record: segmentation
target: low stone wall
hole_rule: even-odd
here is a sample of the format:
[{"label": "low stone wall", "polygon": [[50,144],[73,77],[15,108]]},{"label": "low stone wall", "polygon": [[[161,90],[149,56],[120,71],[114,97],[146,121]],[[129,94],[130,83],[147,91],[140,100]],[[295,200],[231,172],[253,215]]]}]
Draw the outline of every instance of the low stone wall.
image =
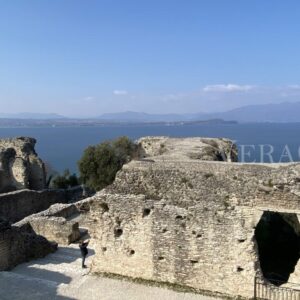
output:
[{"label": "low stone wall", "polygon": [[46,190],[42,191],[24,190],[3,194],[0,194],[0,215],[5,216],[9,221],[13,223],[18,221],[30,215],[46,209],[51,205],[57,203],[66,203],[67,201],[66,196],[64,190]]},{"label": "low stone wall", "polygon": [[65,190],[66,198],[69,203],[77,202],[78,201],[91,196],[95,194],[95,192],[88,188],[83,186],[84,185],[79,185]]},{"label": "low stone wall", "polygon": [[66,203],[74,201],[81,199],[85,196],[84,192],[81,186],[66,190],[45,190],[41,191],[27,190],[23,190],[2,194],[0,194],[0,216],[5,216],[9,221],[13,223],[18,221],[32,214],[34,214],[47,209],[52,205],[56,203]]},{"label": "low stone wall", "polygon": [[22,228],[30,226],[35,233],[42,236],[48,240],[63,245],[67,245],[79,239],[80,237],[79,225],[77,221],[72,219],[72,217],[76,217],[79,213],[78,210],[74,204],[54,204],[48,209],[39,213],[31,215],[17,223],[15,225]]},{"label": "low stone wall", "polygon": [[29,223],[36,234],[40,235],[44,237],[49,241],[55,242],[62,245],[68,245],[73,242],[79,239],[80,235],[79,227],[78,226],[78,222],[69,222],[65,219],[61,217],[34,217],[29,220]]},{"label": "low stone wall", "polygon": [[0,271],[8,270],[23,262],[29,261],[29,260],[43,257],[52,252],[56,251],[57,245],[49,242],[43,237],[36,234],[29,225],[27,226],[20,226],[12,225],[7,221],[0,218]]},{"label": "low stone wall", "polygon": [[[80,237],[79,225],[77,221],[71,219],[78,215],[80,211],[74,204],[54,204],[48,209],[31,215],[12,225],[9,221],[0,216],[0,271],[8,270],[23,262],[33,259],[43,257],[52,252],[56,251],[57,244],[67,245],[79,239]],[[22,209],[14,213],[13,208],[18,209],[18,205],[31,205],[35,205],[32,209],[39,210],[44,206],[48,206],[51,201],[57,201],[62,199],[69,200],[73,194],[62,190],[36,192],[26,190],[3,195],[3,204],[1,213],[5,213],[10,214],[12,220],[20,218],[22,215],[29,214],[30,209]],[[44,201],[44,203],[38,204],[38,201]],[[76,195],[79,195],[77,190]]]}]

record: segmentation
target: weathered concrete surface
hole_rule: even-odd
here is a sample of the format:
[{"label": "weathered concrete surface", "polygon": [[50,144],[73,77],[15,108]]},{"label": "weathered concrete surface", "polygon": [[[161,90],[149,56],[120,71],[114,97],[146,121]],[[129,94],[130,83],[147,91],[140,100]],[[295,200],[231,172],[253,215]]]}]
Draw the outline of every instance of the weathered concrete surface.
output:
[{"label": "weathered concrete surface", "polygon": [[[154,299],[161,300],[213,300],[213,298],[197,294],[177,292],[163,288],[143,285],[127,281],[94,276],[88,275],[89,269],[81,270],[81,264],[80,253],[77,245],[72,245],[68,247],[60,247],[56,253],[51,254],[44,258],[20,265],[9,272],[0,272],[0,300],[20,299],[25,300],[51,300],[55,299],[64,300],[121,300],[150,300]],[[91,255],[87,259],[87,265],[91,265]],[[90,254],[93,255],[93,249],[90,249]]]},{"label": "weathered concrete surface", "polygon": [[0,192],[8,192],[13,190],[24,189],[29,188],[27,189],[39,190],[44,189],[46,185],[46,174],[44,164],[40,158],[37,155],[34,148],[36,143],[35,139],[27,137],[18,137],[20,138],[4,139],[0,139]]},{"label": "weathered concrete surface", "polygon": [[137,142],[140,148],[139,155],[142,158],[150,158],[156,160],[195,160],[218,161],[236,162],[238,159],[237,147],[231,140],[223,138],[203,138],[199,137],[187,138],[174,138],[161,136],[159,137],[146,137],[140,138]]}]

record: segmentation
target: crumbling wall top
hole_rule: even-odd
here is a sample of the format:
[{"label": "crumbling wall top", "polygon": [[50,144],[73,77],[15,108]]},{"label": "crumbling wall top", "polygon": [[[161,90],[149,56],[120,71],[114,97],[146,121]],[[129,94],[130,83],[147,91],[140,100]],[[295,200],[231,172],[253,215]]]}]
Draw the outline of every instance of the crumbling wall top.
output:
[{"label": "crumbling wall top", "polygon": [[159,136],[157,137],[144,137],[138,140],[138,143],[140,147],[140,156],[143,158],[150,157],[155,160],[195,160],[218,161],[225,161],[230,162],[238,160],[238,154],[236,145],[231,140],[223,138],[208,138],[200,137],[178,138],[174,138],[163,136]]}]

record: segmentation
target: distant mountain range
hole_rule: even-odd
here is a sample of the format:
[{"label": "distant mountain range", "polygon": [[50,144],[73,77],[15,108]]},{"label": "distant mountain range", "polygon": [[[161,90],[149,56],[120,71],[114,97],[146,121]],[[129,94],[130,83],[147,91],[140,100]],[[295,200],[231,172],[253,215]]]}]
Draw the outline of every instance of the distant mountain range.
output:
[{"label": "distant mountain range", "polygon": [[125,111],[127,112],[113,113],[109,113],[98,116],[97,119],[110,121],[133,122],[171,122],[190,121],[194,121],[196,120],[196,116],[192,114],[150,114],[141,112]]},{"label": "distant mountain range", "polygon": [[287,102],[286,103],[274,104],[258,105],[254,105],[246,106],[234,109],[226,112],[210,114],[206,115],[207,117],[212,118],[220,118],[224,120],[234,120],[240,122],[300,122],[300,102],[291,103]]},{"label": "distant mountain range", "polygon": [[300,122],[300,102],[292,103],[286,102],[288,103],[243,106],[242,107],[223,112],[215,113],[206,113],[184,114],[150,114],[135,112],[125,112],[108,114],[104,114],[98,117],[98,119],[112,121],[135,122],[161,122],[196,121],[216,119],[221,119],[226,121],[251,122]]},{"label": "distant mountain range", "polygon": [[[131,111],[115,113],[109,113],[103,114],[95,118],[84,118],[86,119],[107,122],[129,122],[134,123],[149,122],[191,122],[209,120],[213,120],[236,121],[241,123],[246,122],[300,122],[300,102],[291,103],[287,101],[287,103],[258,105],[253,105],[245,106],[223,112],[213,113],[202,113],[180,114],[150,114],[142,112],[135,112]],[[0,113],[0,118],[5,119],[21,119],[44,120],[71,120],[71,119],[58,114],[52,113],[47,114],[39,113],[28,113],[10,114]]]},{"label": "distant mountain range", "polygon": [[0,113],[0,118],[7,119],[26,119],[41,120],[45,120],[47,119],[52,120],[59,119],[63,119],[67,118],[63,116],[55,113],[35,113],[25,112],[23,113],[10,114],[4,113]]}]

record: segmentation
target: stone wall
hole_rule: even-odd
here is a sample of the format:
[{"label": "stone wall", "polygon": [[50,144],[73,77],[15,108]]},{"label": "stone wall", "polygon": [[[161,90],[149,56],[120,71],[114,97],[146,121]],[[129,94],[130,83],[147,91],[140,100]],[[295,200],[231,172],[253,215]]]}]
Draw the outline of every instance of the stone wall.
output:
[{"label": "stone wall", "polygon": [[25,137],[18,137],[20,138],[4,139],[0,139],[0,193],[26,188],[36,190],[44,189],[46,185],[46,176],[44,164],[42,161],[37,155],[34,148],[36,143],[36,139]]},{"label": "stone wall", "polygon": [[55,204],[48,209],[39,213],[31,215],[16,223],[12,224],[2,217],[0,217],[0,271],[8,270],[21,263],[33,259],[43,257],[57,249],[57,244],[67,245],[81,238],[77,220],[71,220],[75,216],[80,212],[74,204]]},{"label": "stone wall", "polygon": [[16,222],[30,215],[46,209],[51,205],[57,203],[66,203],[67,199],[64,190],[47,190],[41,191],[25,190],[16,191],[4,194],[0,194],[0,216],[5,216],[11,222]]},{"label": "stone wall", "polygon": [[[106,272],[158,281],[162,281],[233,296],[253,297],[255,275],[262,277],[255,235],[255,229],[264,211],[270,210],[279,212],[300,214],[300,164],[284,165],[263,165],[215,162],[177,161],[132,161],[119,172],[113,184],[93,197],[79,203],[85,203],[87,216],[92,220],[90,230],[96,253],[92,269],[95,273]],[[296,272],[290,276],[296,283],[300,280]]]},{"label": "stone wall", "polygon": [[79,186],[71,189],[63,190],[64,189],[56,190],[44,190],[40,191],[28,190],[24,190],[16,191],[8,193],[0,194],[0,216],[4,216],[11,222],[16,222],[32,214],[48,209],[52,205],[56,203],[66,203],[79,200],[85,197],[83,189]]},{"label": "stone wall", "polygon": [[155,158],[155,160],[194,160],[217,161],[221,161],[234,162],[238,160],[237,146],[230,140],[223,138],[203,138],[199,137],[183,138],[174,138],[163,136],[156,137],[146,137],[140,138],[137,142],[139,149],[139,156],[142,158]]},{"label": "stone wall", "polygon": [[44,237],[49,241],[55,242],[62,245],[68,245],[73,242],[80,238],[79,224],[76,220],[72,220],[79,212],[74,204],[54,204],[48,209],[39,213],[29,216],[14,225],[21,227],[30,226],[35,233]]},{"label": "stone wall", "polygon": [[28,261],[32,259],[43,257],[50,253],[55,251],[57,246],[54,244],[49,242],[43,237],[38,235],[34,232],[30,226],[25,226],[21,227],[12,225],[7,221],[0,217],[0,271],[8,270],[21,263]]}]

